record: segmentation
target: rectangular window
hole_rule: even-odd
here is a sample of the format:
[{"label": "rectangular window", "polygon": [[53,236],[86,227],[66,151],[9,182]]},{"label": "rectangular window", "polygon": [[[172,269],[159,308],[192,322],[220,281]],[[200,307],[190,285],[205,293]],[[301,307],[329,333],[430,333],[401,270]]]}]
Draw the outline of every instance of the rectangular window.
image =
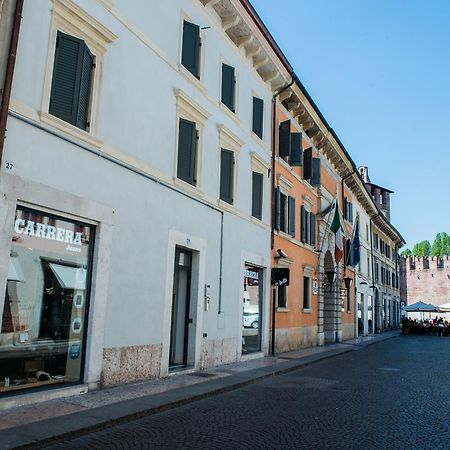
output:
[{"label": "rectangular window", "polygon": [[301,233],[300,238],[301,242],[308,244],[315,247],[316,241],[316,215],[307,210],[303,205],[301,208],[300,220],[301,224]]},{"label": "rectangular window", "polygon": [[263,174],[257,172],[253,172],[252,175],[252,216],[262,221],[262,216],[263,184]]},{"label": "rectangular window", "polygon": [[183,27],[182,54],[181,64],[190,72],[197,78],[200,78],[200,74],[199,70],[200,64],[200,48],[201,44],[200,37],[200,30],[199,26],[184,20]]},{"label": "rectangular window", "polygon": [[290,120],[286,120],[288,121],[281,122],[279,126],[279,157],[287,160],[291,153],[291,130],[290,132],[291,125]]},{"label": "rectangular window", "polygon": [[89,300],[89,285],[95,228],[87,224],[18,206],[16,211],[0,335],[0,395],[19,390],[27,390],[44,386],[82,381]]},{"label": "rectangular window", "polygon": [[89,126],[89,115],[91,91],[92,72],[94,67],[94,57],[87,46],[84,41],[58,31],[56,45],[49,108],[49,113],[83,130],[87,130]]},{"label": "rectangular window", "polygon": [[311,181],[312,175],[312,148],[309,148],[304,150],[303,155],[303,178],[309,182]]},{"label": "rectangular window", "polygon": [[277,290],[278,292],[278,299],[277,304],[278,308],[286,308],[287,306],[287,287],[285,286],[278,286]]},{"label": "rectangular window", "polygon": [[196,185],[196,169],[197,147],[198,135],[195,123],[184,119],[180,118],[179,123],[178,159],[177,170],[177,177],[182,180],[192,185]]},{"label": "rectangular window", "polygon": [[220,199],[230,204],[233,204],[234,170],[235,159],[234,158],[234,152],[225,149],[221,149],[221,156],[220,179]]},{"label": "rectangular window", "polygon": [[235,68],[226,64],[222,64],[222,83],[221,100],[224,105],[233,112],[235,112],[235,91],[236,83],[235,72]]},{"label": "rectangular window", "polygon": [[311,175],[310,184],[315,187],[319,187],[321,184],[321,162],[320,158],[312,158],[312,171]]},{"label": "rectangular window", "polygon": [[255,134],[261,139],[263,139],[263,120],[264,102],[261,98],[253,97],[253,118],[252,129]]},{"label": "rectangular window", "polygon": [[302,166],[302,151],[303,153],[302,144],[302,133],[291,133],[291,146],[290,153],[289,162],[291,166],[296,167]]},{"label": "rectangular window", "polygon": [[310,278],[305,276],[303,278],[303,309],[310,309],[311,305],[310,304],[310,297],[311,293],[310,292]]}]

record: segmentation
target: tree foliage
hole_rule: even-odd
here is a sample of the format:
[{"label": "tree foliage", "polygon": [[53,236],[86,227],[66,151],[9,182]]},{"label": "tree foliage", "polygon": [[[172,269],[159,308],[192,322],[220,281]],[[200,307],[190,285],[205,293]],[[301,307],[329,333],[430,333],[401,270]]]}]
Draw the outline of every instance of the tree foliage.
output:
[{"label": "tree foliage", "polygon": [[450,256],[450,236],[446,232],[442,232],[437,234],[432,246],[428,240],[422,241],[414,245],[411,253],[411,249],[407,249],[402,252],[402,256],[410,256],[412,255],[420,257],[425,257],[429,256],[438,257]]}]

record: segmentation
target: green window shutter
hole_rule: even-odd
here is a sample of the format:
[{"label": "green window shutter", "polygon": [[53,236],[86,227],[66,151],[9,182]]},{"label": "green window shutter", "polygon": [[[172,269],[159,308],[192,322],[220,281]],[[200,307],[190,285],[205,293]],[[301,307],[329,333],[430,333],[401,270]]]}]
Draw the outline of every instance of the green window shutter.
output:
[{"label": "green window shutter", "polygon": [[301,206],[301,242],[306,243],[307,241],[307,212],[304,206]]},{"label": "green window shutter", "polygon": [[275,206],[274,204],[275,209],[274,213],[275,221],[275,228],[276,230],[280,230],[281,226],[281,193],[279,188],[276,188],[275,193]]},{"label": "green window shutter", "polygon": [[288,234],[289,234],[293,237],[295,237],[295,198],[290,196],[288,198],[288,219],[289,217],[288,224]]},{"label": "green window shutter", "polygon": [[348,201],[346,197],[344,197],[344,205],[343,209],[344,219],[347,220],[348,218]]},{"label": "green window shutter", "polygon": [[349,222],[352,223],[353,223],[353,205],[350,201],[349,203]]},{"label": "green window shutter", "polygon": [[316,215],[312,213],[310,215],[310,242],[311,246],[315,246],[316,242]]},{"label": "green window shutter", "polygon": [[94,58],[92,54],[86,46],[84,46],[82,60],[80,75],[80,86],[78,102],[77,117],[76,126],[82,129],[86,130],[88,126],[88,117],[91,92],[91,84],[92,72],[94,65]]},{"label": "green window shutter", "polygon": [[320,186],[321,182],[321,174],[320,172],[321,164],[320,158],[312,158],[312,170],[311,185],[316,187]]},{"label": "green window shutter", "polygon": [[190,184],[195,185],[196,183],[196,164],[197,142],[197,138],[196,123],[180,118],[179,125],[178,159],[177,172],[177,177]]},{"label": "green window shutter", "polygon": [[302,166],[302,134],[300,133],[291,133],[291,144],[290,161],[290,165],[293,166]]},{"label": "green window shutter", "polygon": [[286,208],[287,196],[284,196],[286,195],[280,193],[280,230],[284,232],[288,231],[287,230],[287,226],[286,219],[287,219],[286,214]]},{"label": "green window shutter", "polygon": [[235,68],[226,64],[222,64],[222,90],[221,99],[222,103],[226,106],[233,112],[235,112]]},{"label": "green window shutter", "polygon": [[58,32],[56,46],[49,109],[49,113],[73,125],[77,124],[77,113],[79,100],[80,82],[80,77],[85,45],[83,41],[74,37]]},{"label": "green window shutter", "polygon": [[190,72],[196,77],[199,78],[200,47],[200,30],[199,26],[186,21],[184,21],[183,28],[182,55],[182,65]]},{"label": "green window shutter", "polygon": [[253,97],[253,125],[252,129],[255,134],[261,139],[263,138],[263,114],[264,102],[263,100],[256,97]]},{"label": "green window shutter", "polygon": [[304,150],[303,155],[303,178],[308,181],[310,182],[311,181],[312,173],[312,148],[309,148]]},{"label": "green window shutter", "polygon": [[291,152],[291,141],[290,120],[286,120],[288,121],[281,122],[279,126],[279,157],[283,158],[289,156]]},{"label": "green window shutter", "polygon": [[257,172],[253,172],[252,175],[252,216],[261,220],[262,218],[262,206],[263,184],[263,174]]},{"label": "green window shutter", "polygon": [[220,199],[228,203],[233,204],[233,191],[234,169],[234,153],[231,151],[225,149],[221,149],[221,156],[220,179]]}]

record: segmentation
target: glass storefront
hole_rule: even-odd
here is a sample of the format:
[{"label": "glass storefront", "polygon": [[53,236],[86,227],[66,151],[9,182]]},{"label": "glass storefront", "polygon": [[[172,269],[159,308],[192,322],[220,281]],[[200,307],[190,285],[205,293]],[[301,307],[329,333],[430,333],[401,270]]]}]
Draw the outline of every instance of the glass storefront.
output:
[{"label": "glass storefront", "polygon": [[263,270],[257,267],[245,265],[244,288],[243,306],[242,327],[242,353],[245,354],[260,351],[261,347],[262,303],[262,278]]},{"label": "glass storefront", "polygon": [[0,394],[36,387],[78,382],[82,381],[83,371],[86,323],[89,301],[89,287],[94,228],[89,225],[19,206],[16,211],[4,302],[0,309],[2,319],[0,337]]}]

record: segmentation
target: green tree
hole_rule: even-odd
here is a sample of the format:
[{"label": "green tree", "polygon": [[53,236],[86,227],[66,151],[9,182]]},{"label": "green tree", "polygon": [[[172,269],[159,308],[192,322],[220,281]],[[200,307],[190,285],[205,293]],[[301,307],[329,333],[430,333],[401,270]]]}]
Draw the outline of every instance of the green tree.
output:
[{"label": "green tree", "polygon": [[419,257],[430,256],[431,250],[431,245],[429,241],[428,240],[424,240],[419,243],[415,244],[413,248],[413,255]]},{"label": "green tree", "polygon": [[450,254],[450,237],[446,232],[442,232],[441,235],[441,256],[449,256]]},{"label": "green tree", "polygon": [[408,248],[404,250],[401,254],[401,256],[411,256],[413,255],[412,251]]},{"label": "green tree", "polygon": [[438,233],[433,243],[431,251],[431,256],[436,257],[441,257],[442,255],[443,250],[442,245],[441,233]]}]

